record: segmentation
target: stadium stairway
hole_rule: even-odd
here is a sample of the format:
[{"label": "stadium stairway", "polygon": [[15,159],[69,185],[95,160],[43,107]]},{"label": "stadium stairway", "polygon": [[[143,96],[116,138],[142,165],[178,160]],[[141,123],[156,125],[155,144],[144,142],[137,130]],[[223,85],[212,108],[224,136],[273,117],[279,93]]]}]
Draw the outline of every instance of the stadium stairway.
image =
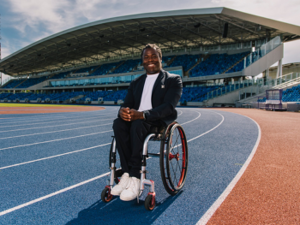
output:
[{"label": "stadium stairway", "polygon": [[176,55],[171,59],[170,60],[167,64],[167,66],[171,65],[174,60],[176,59],[177,55]]},{"label": "stadium stairway", "polygon": [[55,74],[54,73],[48,76],[48,80],[52,79],[52,78]]},{"label": "stadium stairway", "polygon": [[[246,81],[242,83],[237,83],[224,86],[221,87],[209,93],[207,93],[207,96],[211,96],[206,100],[204,101],[197,104],[197,105],[202,106],[206,106],[210,107],[215,106],[229,106],[234,107],[236,102],[240,100],[241,96],[241,93],[245,93],[248,95],[253,95],[256,90],[256,86],[251,83],[247,83],[247,81]],[[195,105],[195,103],[188,103],[188,105]]]},{"label": "stadium stairway", "polygon": [[233,68],[237,65],[244,60],[244,58],[249,56],[251,53],[251,52],[245,56],[241,57],[241,59],[234,64],[229,67],[229,68],[222,72],[222,74],[224,74],[229,71],[229,70]]},{"label": "stadium stairway", "polygon": [[[196,64],[195,64],[183,74],[186,76],[189,76],[189,72],[200,63],[205,60],[211,55],[207,54],[205,55],[200,55],[199,59]],[[203,58],[203,60],[200,59]]]},{"label": "stadium stairway", "polygon": [[80,95],[73,97],[64,101],[63,103],[72,103],[76,102],[76,100],[80,99],[85,97],[85,95]]},{"label": "stadium stairway", "polygon": [[26,82],[27,79],[24,79],[24,80],[12,88],[16,88],[25,82]]},{"label": "stadium stairway", "polygon": [[102,65],[100,65],[94,68],[95,69],[90,70],[88,75],[86,76],[89,76],[95,71],[99,69]]},{"label": "stadium stairway", "polygon": [[117,66],[107,73],[108,74],[113,74],[114,71],[121,66],[126,62],[126,61],[127,60],[123,61],[117,65]]}]

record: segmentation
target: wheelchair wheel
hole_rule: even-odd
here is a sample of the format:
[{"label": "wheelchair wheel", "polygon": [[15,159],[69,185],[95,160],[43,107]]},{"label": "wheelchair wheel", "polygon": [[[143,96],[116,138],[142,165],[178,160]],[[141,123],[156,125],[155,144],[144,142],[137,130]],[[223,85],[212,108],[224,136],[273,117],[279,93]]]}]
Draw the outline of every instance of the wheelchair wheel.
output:
[{"label": "wheelchair wheel", "polygon": [[112,200],[113,196],[112,194],[111,196],[110,189],[109,187],[105,187],[102,192],[101,195],[101,200],[104,202],[110,202]]},{"label": "wheelchair wheel", "polygon": [[[120,158],[119,154],[116,148],[115,159],[115,176],[114,180],[117,185],[119,183],[119,179],[123,174],[121,167]],[[114,138],[113,138],[110,149],[109,158],[109,168],[111,167],[111,163],[114,159],[114,155],[112,151],[113,150],[113,146]]]},{"label": "wheelchair wheel", "polygon": [[154,208],[156,204],[155,201],[155,195],[151,194],[148,194],[145,200],[145,201],[144,205],[147,210],[152,211]]},{"label": "wheelchair wheel", "polygon": [[182,188],[185,182],[187,170],[188,162],[188,149],[186,137],[183,128],[178,124],[174,124],[170,129],[169,135],[166,139],[161,141],[160,158],[160,165],[161,175],[164,186],[166,190],[169,194],[174,195]]}]

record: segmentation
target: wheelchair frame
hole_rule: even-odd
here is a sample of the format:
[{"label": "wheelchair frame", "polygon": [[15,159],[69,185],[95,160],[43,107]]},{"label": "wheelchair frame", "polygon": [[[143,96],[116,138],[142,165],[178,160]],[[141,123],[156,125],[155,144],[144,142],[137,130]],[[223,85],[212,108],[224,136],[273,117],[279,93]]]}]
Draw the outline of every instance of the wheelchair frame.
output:
[{"label": "wheelchair frame", "polygon": [[[167,192],[172,195],[176,195],[182,188],[185,182],[188,165],[188,148],[185,133],[182,127],[175,121],[165,128],[154,127],[147,136],[144,141],[143,148],[140,182],[140,194],[145,189],[145,185],[150,186],[150,190],[145,200],[145,208],[150,211],[154,209],[155,205],[155,185],[153,180],[146,179],[146,160],[149,155],[160,158],[160,171],[163,184]],[[122,170],[116,167],[116,154],[117,156],[116,147],[116,141],[114,135],[113,138],[110,150],[109,161],[111,171],[109,184],[104,189],[101,194],[101,198],[103,202],[107,202],[111,201],[113,197],[110,193],[111,188],[113,187],[114,183],[118,183],[118,179],[122,174]],[[150,140],[159,141],[161,142],[160,153],[148,153],[148,144]],[[176,168],[179,168],[180,177],[177,179],[173,166],[170,162],[175,159],[177,162]],[[178,149],[178,147],[181,147],[177,154],[175,149]],[[181,168],[180,166],[179,161],[181,161]],[[181,142],[177,142],[179,138]],[[172,171],[174,176],[172,178]]]}]

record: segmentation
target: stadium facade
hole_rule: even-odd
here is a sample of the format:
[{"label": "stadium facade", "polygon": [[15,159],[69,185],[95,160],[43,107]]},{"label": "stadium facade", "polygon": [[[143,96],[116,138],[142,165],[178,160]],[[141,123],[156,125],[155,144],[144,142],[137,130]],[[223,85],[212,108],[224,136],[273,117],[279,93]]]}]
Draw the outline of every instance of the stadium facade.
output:
[{"label": "stadium facade", "polygon": [[[284,43],[300,39],[300,27],[293,25],[225,8],[207,8],[150,13],[117,17],[93,22],[57,33],[34,43],[8,56],[0,61],[0,71],[14,78],[1,86],[0,101],[64,102],[117,104],[121,102],[131,81],[144,73],[140,58],[141,51],[147,43],[156,43],[161,47],[163,54],[163,65],[164,69],[181,76],[183,80],[184,88],[180,104],[206,106],[220,104],[234,104],[241,99],[256,95],[261,91],[260,85],[277,85],[286,80],[282,78],[282,63]],[[277,78],[269,77],[269,67],[278,61]],[[265,77],[262,81],[254,82],[253,77],[264,72]],[[298,78],[298,73],[290,78]]]}]

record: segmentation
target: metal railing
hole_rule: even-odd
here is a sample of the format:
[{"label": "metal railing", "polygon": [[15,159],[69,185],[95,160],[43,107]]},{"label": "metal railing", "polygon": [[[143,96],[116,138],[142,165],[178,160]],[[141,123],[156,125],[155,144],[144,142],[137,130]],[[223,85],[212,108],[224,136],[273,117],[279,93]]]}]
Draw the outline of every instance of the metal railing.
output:
[{"label": "metal railing", "polygon": [[262,78],[254,80],[252,79],[242,81],[238,81],[225,86],[225,85],[213,91],[207,93],[206,96],[206,100],[209,100],[223,95],[234,91],[249,87],[251,86],[256,87],[255,91],[255,95],[258,96],[262,93],[264,93],[266,89],[283,89],[286,87],[292,86],[293,85],[300,84],[300,73],[289,73],[279,78],[273,79],[266,79]]},{"label": "metal railing", "polygon": [[276,79],[274,79],[274,85],[273,89],[283,89],[290,86],[299,84],[300,82],[300,73],[290,73]]},{"label": "metal railing", "polygon": [[249,55],[244,58],[244,65],[243,69],[244,69],[260,59],[261,58],[266,55],[270,52],[276,48],[281,45],[281,39],[279,35],[268,42],[264,44]]},{"label": "metal railing", "polygon": [[264,92],[268,89],[283,89],[288,88],[295,85],[299,85],[300,83],[300,73],[290,73],[285,75],[280,78],[275,79],[271,79],[266,82],[266,85],[261,86],[260,91],[258,91],[256,95],[251,97],[246,98],[239,101],[241,103],[253,102],[257,102],[258,97],[264,97],[266,96],[266,92]]}]

